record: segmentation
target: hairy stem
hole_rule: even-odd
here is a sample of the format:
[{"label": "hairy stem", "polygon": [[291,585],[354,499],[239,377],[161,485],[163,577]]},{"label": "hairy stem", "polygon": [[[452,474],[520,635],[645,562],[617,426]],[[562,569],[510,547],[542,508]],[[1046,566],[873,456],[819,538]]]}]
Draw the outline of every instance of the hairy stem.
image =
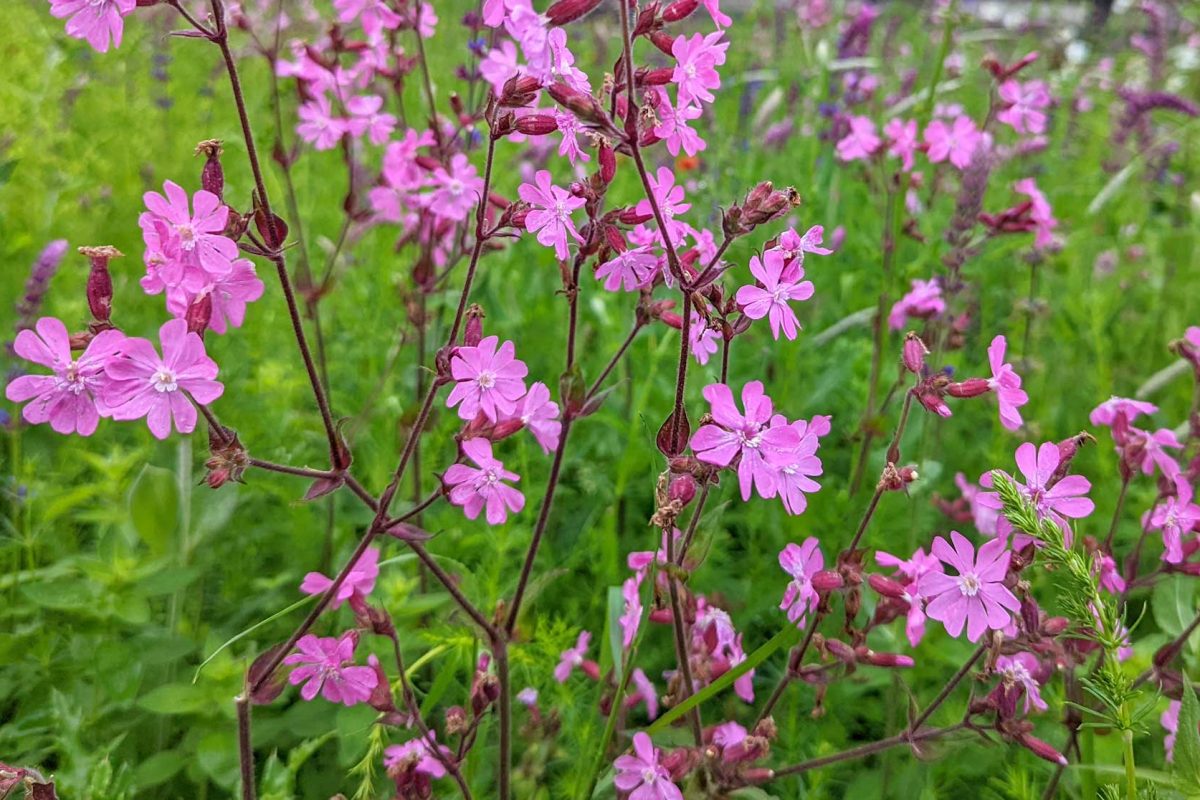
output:
[{"label": "hairy stem", "polygon": [[251,737],[251,710],[249,698],[244,692],[235,699],[238,727],[239,761],[243,800],[255,800],[256,794],[254,760]]}]

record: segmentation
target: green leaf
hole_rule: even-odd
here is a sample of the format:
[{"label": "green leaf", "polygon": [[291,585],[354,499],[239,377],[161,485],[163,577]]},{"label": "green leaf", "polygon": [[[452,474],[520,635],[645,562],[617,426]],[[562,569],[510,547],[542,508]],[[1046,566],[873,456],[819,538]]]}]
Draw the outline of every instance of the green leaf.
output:
[{"label": "green leaf", "polygon": [[190,684],[167,684],[155,688],[137,700],[138,706],[152,713],[170,715],[194,713],[210,705],[211,699],[207,692]]},{"label": "green leaf", "polygon": [[1184,675],[1182,701],[1178,721],[1178,725],[1174,753],[1174,771],[1181,784],[1187,787],[1186,793],[1192,796],[1200,795],[1200,706],[1190,680]]},{"label": "green leaf", "polygon": [[1151,605],[1154,618],[1159,627],[1172,636],[1179,636],[1194,617],[1196,612],[1195,585],[1194,581],[1183,575],[1176,575],[1159,582],[1154,588]]},{"label": "green leaf", "polygon": [[188,763],[188,756],[177,750],[169,750],[159,752],[147,758],[139,764],[134,774],[134,781],[139,789],[147,789],[160,785],[174,776]]},{"label": "green leaf", "polygon": [[646,730],[651,736],[664,730],[673,722],[691,709],[719,693],[734,683],[739,677],[755,667],[780,648],[789,647],[799,640],[800,633],[798,629],[789,625],[748,656],[747,659],[725,673],[719,678],[661,716]]},{"label": "green leaf", "polygon": [[134,528],[138,535],[157,556],[167,553],[178,525],[179,503],[179,494],[174,474],[168,470],[147,464],[132,485],[128,497],[128,509]]},{"label": "green leaf", "polygon": [[608,643],[611,665],[615,671],[615,680],[619,682],[623,679],[623,630],[619,620],[624,612],[624,602],[621,586],[609,586],[607,592],[606,638]]}]

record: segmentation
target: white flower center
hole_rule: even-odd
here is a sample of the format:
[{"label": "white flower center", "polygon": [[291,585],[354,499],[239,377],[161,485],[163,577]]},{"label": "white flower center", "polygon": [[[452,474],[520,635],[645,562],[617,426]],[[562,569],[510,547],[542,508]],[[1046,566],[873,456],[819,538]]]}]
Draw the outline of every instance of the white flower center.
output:
[{"label": "white flower center", "polygon": [[739,443],[742,447],[756,450],[759,448],[761,439],[761,434],[756,433],[751,436],[744,431],[738,431],[737,434],[739,439]]},{"label": "white flower center", "polygon": [[694,64],[688,62],[683,68],[686,76],[690,78],[695,78],[697,74],[697,70]]},{"label": "white flower center", "polygon": [[181,245],[183,249],[189,251],[194,249],[197,237],[197,234],[193,225],[189,223],[174,226],[180,238]]},{"label": "white flower center", "polygon": [[643,781],[648,784],[654,784],[657,780],[658,777],[656,769],[652,767],[648,767],[643,770],[642,775]]},{"label": "white flower center", "polygon": [[956,577],[961,593],[965,596],[970,597],[976,596],[981,587],[981,581],[975,573],[971,572]]},{"label": "white flower center", "polygon": [[1031,676],[1025,667],[1019,663],[1012,663],[1002,671],[1003,680],[1006,684],[1013,685],[1020,683],[1026,683],[1031,681]]},{"label": "white flower center", "polygon": [[496,383],[496,375],[493,371],[485,370],[476,379],[477,384],[480,388],[485,390],[493,388]]},{"label": "white flower center", "polygon": [[465,187],[463,182],[457,178],[451,178],[447,183],[447,191],[454,196],[460,196],[463,192]]},{"label": "white flower center", "polygon": [[151,378],[150,382],[153,388],[159,392],[175,392],[178,388],[177,378],[174,373],[164,367],[155,373]]}]

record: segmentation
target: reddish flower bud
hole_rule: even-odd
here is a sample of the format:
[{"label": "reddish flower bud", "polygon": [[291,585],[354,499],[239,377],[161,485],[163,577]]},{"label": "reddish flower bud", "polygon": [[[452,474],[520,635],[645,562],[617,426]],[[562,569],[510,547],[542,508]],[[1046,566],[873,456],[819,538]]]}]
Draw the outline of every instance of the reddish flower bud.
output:
[{"label": "reddish flower bud", "polygon": [[86,291],[89,308],[97,322],[108,323],[111,319],[113,288],[111,276],[108,270],[108,263],[111,258],[124,256],[121,252],[112,246],[96,246],[94,247],[80,247],[78,251],[89,259],[91,267],[87,282]]},{"label": "reddish flower bud", "polygon": [[843,578],[838,572],[831,570],[822,570],[813,575],[811,579],[811,584],[814,589],[819,592],[826,592],[841,588],[844,584]]},{"label": "reddish flower bud", "polygon": [[864,648],[860,648],[859,657],[864,661],[873,666],[888,668],[910,668],[914,666],[914,661],[910,656],[893,653],[880,653]]},{"label": "reddish flower bud", "polygon": [[201,188],[214,194],[219,198],[223,199],[224,178],[223,169],[220,159],[222,152],[222,141],[213,139],[202,141],[196,145],[195,156],[203,155],[207,157],[201,173]]},{"label": "reddish flower bud", "polygon": [[211,292],[206,291],[195,298],[184,313],[188,331],[203,336],[209,325],[213,311],[212,298]]},{"label": "reddish flower bud", "polygon": [[658,49],[666,55],[673,57],[673,53],[674,37],[662,31],[655,31],[649,35],[650,41]]},{"label": "reddish flower bud", "polygon": [[599,154],[600,176],[602,181],[606,184],[611,183],[615,176],[617,165],[615,153],[610,144],[606,141],[599,146]]},{"label": "reddish flower bud", "polygon": [[623,224],[635,226],[647,222],[654,217],[652,213],[638,213],[635,206],[631,206],[623,209],[618,215],[618,220]]},{"label": "reddish flower bud", "polygon": [[986,379],[978,378],[970,378],[965,381],[953,383],[950,383],[946,388],[947,393],[954,397],[965,398],[975,397],[991,391],[991,387]]},{"label": "reddish flower bud", "polygon": [[554,117],[547,115],[536,114],[522,117],[516,120],[514,128],[522,134],[538,136],[549,134],[559,129]]},{"label": "reddish flower bud", "polygon": [[464,328],[463,341],[464,346],[472,347],[477,346],[483,337],[483,321],[485,314],[482,308],[477,304],[471,304],[467,309],[465,313],[466,319],[466,323]]},{"label": "reddish flower bud", "polygon": [[664,9],[662,15],[662,20],[667,23],[672,23],[686,18],[695,12],[699,5],[699,0],[675,0]]},{"label": "reddish flower bud", "polygon": [[372,653],[368,658],[368,666],[375,671],[377,679],[376,686],[368,700],[369,706],[382,713],[396,712],[396,708],[390,686],[390,682],[377,657]]},{"label": "reddish flower bud", "polygon": [[603,124],[609,122],[603,108],[593,96],[575,89],[562,82],[556,82],[547,87],[547,91],[556,102],[586,122]]},{"label": "reddish flower bud", "polygon": [[1058,636],[1066,631],[1070,626],[1070,621],[1064,617],[1059,616],[1049,618],[1042,624],[1042,634],[1052,637]]},{"label": "reddish flower bud", "polygon": [[641,86],[659,86],[671,83],[675,71],[671,68],[660,68],[651,70],[645,69],[640,69],[635,75],[635,82]]},{"label": "reddish flower bud", "polygon": [[540,81],[536,78],[528,75],[518,75],[509,78],[502,88],[499,99],[499,105],[507,107],[525,107],[534,102],[541,87]]},{"label": "reddish flower bud", "polygon": [[857,661],[857,655],[854,648],[848,644],[837,639],[826,639],[824,643],[824,649],[835,658],[848,665],[854,665]]},{"label": "reddish flower bud", "polygon": [[599,6],[602,0],[559,0],[549,6],[545,11],[545,15],[553,25],[561,26],[577,20],[589,13]]},{"label": "reddish flower bud", "polygon": [[905,368],[912,373],[920,375],[925,365],[925,358],[929,353],[927,347],[916,333],[909,331],[906,336],[902,351],[902,362]]},{"label": "reddish flower bud", "polygon": [[690,503],[694,497],[696,492],[696,481],[691,475],[685,474],[676,476],[671,480],[668,490],[668,499],[674,502],[678,502],[680,507],[684,507]]},{"label": "reddish flower bud", "polygon": [[882,596],[894,598],[903,598],[907,593],[906,588],[898,582],[890,578],[877,574],[870,574],[866,580],[872,589]]},{"label": "reddish flower bud", "polygon": [[1038,757],[1061,766],[1066,766],[1068,762],[1064,755],[1049,744],[1027,733],[1021,733],[1016,738],[1017,742]]}]

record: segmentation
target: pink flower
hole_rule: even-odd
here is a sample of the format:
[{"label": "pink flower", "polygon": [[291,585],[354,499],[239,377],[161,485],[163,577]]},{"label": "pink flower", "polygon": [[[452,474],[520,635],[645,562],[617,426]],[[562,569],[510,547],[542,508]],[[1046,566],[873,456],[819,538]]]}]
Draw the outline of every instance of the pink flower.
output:
[{"label": "pink flower", "polygon": [[22,375],[11,380],[6,387],[5,394],[8,400],[19,403],[29,401],[22,411],[23,418],[31,424],[49,423],[54,431],[61,434],[77,433],[87,437],[96,430],[100,416],[109,416],[103,398],[106,363],[116,356],[125,338],[118,330],[104,331],[97,335],[77,359],[72,355],[69,334],[64,324],[55,317],[43,317],[38,320],[34,330],[21,330],[13,343],[14,352],[23,359],[50,368],[54,375]]},{"label": "pink flower", "polygon": [[550,399],[551,395],[547,386],[541,382],[535,382],[530,387],[514,414],[532,434],[544,452],[548,454],[558,447],[562,424],[558,419],[560,407]]},{"label": "pink flower", "polygon": [[[673,220],[676,215],[686,212],[691,208],[691,204],[683,202],[685,197],[684,187],[675,184],[675,177],[672,171],[667,167],[660,167],[657,172],[657,176],[650,176],[649,181],[653,195],[657,202],[670,231],[669,232],[673,241],[678,235]],[[635,208],[636,213],[640,215],[649,215],[654,212],[648,199],[642,199]]]},{"label": "pink flower", "polygon": [[1022,424],[1022,418],[1017,408],[1028,403],[1028,395],[1021,389],[1022,381],[1009,363],[1005,363],[1006,339],[1003,335],[996,335],[988,348],[989,361],[993,375],[988,381],[988,386],[996,393],[999,404],[1001,422],[1008,430],[1017,430]]},{"label": "pink flower", "polygon": [[[378,562],[380,553],[378,548],[370,547],[357,560],[346,578],[339,587],[330,604],[330,608],[336,610],[346,601],[356,597],[361,600],[373,591],[379,572]],[[310,595],[324,594],[333,584],[334,580],[316,571],[307,573],[300,587],[301,592]]]},{"label": "pink flower", "polygon": [[447,408],[459,404],[458,414],[461,419],[472,420],[481,411],[491,422],[496,422],[501,415],[513,413],[516,402],[527,392],[523,379],[529,371],[523,361],[515,359],[515,347],[511,341],[506,341],[497,349],[498,336],[487,336],[476,346],[461,346],[455,349],[451,362],[451,374],[456,383],[447,400]]},{"label": "pink flower", "polygon": [[443,477],[444,482],[449,489],[449,499],[452,504],[463,508],[467,518],[473,521],[486,506],[486,519],[489,524],[496,525],[505,522],[509,512],[519,513],[525,505],[525,498],[520,491],[502,481],[518,481],[520,476],[505,469],[502,463],[493,457],[491,443],[485,438],[474,438],[463,441],[461,446],[464,453],[478,468],[473,468],[464,464],[454,464],[447,469]]},{"label": "pink flower", "polygon": [[[447,773],[443,760],[452,758],[453,754],[445,745],[437,745],[442,758],[438,758],[433,751],[427,737],[419,736],[400,745],[389,745],[384,752],[383,764],[390,774],[398,774],[424,788],[428,787],[429,780],[446,777]],[[429,738],[436,737],[436,731],[430,730]],[[422,794],[418,796],[427,797],[431,794]]]},{"label": "pink flower", "polygon": [[553,246],[558,260],[565,260],[569,256],[568,235],[578,242],[583,242],[570,217],[571,213],[587,203],[583,198],[574,196],[562,188],[552,185],[550,172],[540,169],[535,175],[535,184],[524,183],[518,189],[519,197],[532,206],[526,218],[526,229],[531,232],[537,231],[537,242],[547,246]]},{"label": "pink flower", "polygon": [[912,648],[918,646],[925,633],[926,611],[926,598],[921,589],[921,580],[926,574],[942,572],[941,562],[932,554],[926,555],[922,547],[918,549],[909,560],[901,560],[896,556],[880,551],[875,554],[876,562],[883,566],[895,566],[904,580],[905,592],[900,598],[907,606],[905,632]]},{"label": "pink flower", "polygon": [[676,157],[682,149],[689,157],[706,149],[706,143],[688,123],[702,115],[702,108],[697,105],[687,105],[673,106],[665,89],[658,86],[656,112],[659,123],[652,129],[655,136],[666,141],[668,152]]},{"label": "pink flower", "polygon": [[641,621],[643,608],[640,596],[641,573],[623,581],[622,594],[625,604],[623,614],[618,618],[623,634],[623,647],[627,649],[631,646],[637,634]]},{"label": "pink flower", "polygon": [[719,7],[720,0],[701,0],[701,4],[711,16],[713,23],[719,27],[729,27],[732,23],[732,19],[721,11]]},{"label": "pink flower", "polygon": [[863,116],[854,116],[849,118],[850,132],[836,143],[836,154],[839,160],[843,161],[866,160],[877,150],[882,143],[881,139],[876,135],[874,122],[870,118]]},{"label": "pink flower", "polygon": [[772,418],[772,402],[764,393],[762,382],[752,381],[743,386],[742,395],[745,416],[738,412],[728,385],[715,383],[704,388],[703,394],[710,404],[715,423],[702,426],[692,437],[691,446],[700,460],[720,467],[728,466],[740,455],[737,469],[742,498],[748,501],[752,485],[764,499],[774,497],[777,490],[777,468],[775,463],[787,460],[787,452],[799,449],[801,441],[795,430],[787,425],[767,427]]},{"label": "pink flower", "polygon": [[558,151],[559,155],[565,156],[573,166],[577,160],[584,162],[590,161],[590,155],[581,148],[577,138],[580,132],[584,130],[577,117],[569,112],[555,107],[553,114],[557,128],[562,138]]},{"label": "pink flower", "polygon": [[187,330],[187,322],[175,318],[160,327],[162,358],[149,340],[132,337],[125,339],[117,355],[107,360],[104,367],[107,378],[103,400],[115,420],[131,420],[145,418],[152,433],[157,439],[165,439],[171,431],[172,423],[180,433],[192,433],[198,415],[187,394],[203,406],[213,402],[223,394],[223,385],[215,380],[218,373],[217,364],[206,355],[204,344],[198,335]]},{"label": "pink flower", "polygon": [[768,318],[773,336],[777,341],[781,329],[787,339],[794,340],[800,327],[796,316],[789,303],[793,301],[804,301],[813,296],[814,288],[811,281],[801,280],[804,276],[804,268],[797,266],[789,270],[783,254],[777,250],[766,250],[761,259],[752,255],[749,265],[750,271],[762,286],[748,285],[741,287],[736,294],[736,300],[746,315],[752,319]]},{"label": "pink flower", "polygon": [[479,71],[482,76],[493,88],[498,94],[502,92],[503,86],[507,80],[520,72],[519,60],[516,46],[511,40],[504,40],[488,52],[487,56],[480,62]]},{"label": "pink flower", "polygon": [[303,140],[313,145],[314,149],[321,151],[331,149],[339,144],[342,136],[349,130],[346,120],[336,117],[333,113],[329,99],[324,93],[320,93],[298,107],[297,114],[301,121],[296,127],[296,133]]},{"label": "pink flower", "polygon": [[793,261],[798,261],[801,267],[804,262],[805,253],[810,253],[818,255],[830,255],[833,251],[822,246],[823,240],[823,225],[813,225],[801,236],[794,228],[790,228],[781,235],[775,249],[781,253],[789,263],[789,270],[794,268]]},{"label": "pink flower", "polygon": [[902,169],[907,172],[913,168],[914,162],[914,155],[918,146],[918,137],[917,122],[913,120],[902,120],[898,118],[892,118],[884,128],[884,134],[887,138],[887,153],[902,160]]},{"label": "pink flower", "polygon": [[1043,110],[1049,106],[1051,98],[1045,83],[1035,80],[1022,84],[1015,80],[1010,79],[1001,84],[998,91],[999,97],[1006,107],[997,114],[997,120],[1010,126],[1018,133],[1040,134],[1045,130],[1046,116]]},{"label": "pink flower", "polygon": [[507,4],[505,0],[484,0],[482,11],[482,15],[484,24],[494,28],[499,26],[503,23]]},{"label": "pink flower", "polygon": [[[1039,519],[1052,519],[1066,528],[1065,518],[1080,519],[1088,516],[1094,511],[1094,503],[1085,496],[1092,486],[1087,479],[1078,475],[1067,475],[1051,486],[1047,485],[1059,466],[1061,460],[1058,445],[1053,442],[1046,442],[1035,448],[1034,444],[1026,442],[1017,448],[1015,458],[1018,466],[1026,480],[1025,484],[1016,483],[1017,487],[1034,506]],[[997,492],[986,492],[979,495],[978,502],[988,507],[998,509],[1002,508],[1002,503]]]},{"label": "pink flower", "polygon": [[604,288],[609,291],[616,291],[619,287],[628,292],[634,292],[649,284],[653,278],[658,266],[658,258],[646,247],[639,247],[620,252],[597,268],[595,278],[604,281]]},{"label": "pink flower", "polygon": [[157,233],[157,239],[148,239],[147,244],[153,243],[169,262],[160,269],[163,280],[169,287],[183,281],[183,272],[189,268],[198,268],[211,277],[224,275],[232,271],[232,262],[238,255],[237,243],[223,235],[229,210],[216,195],[204,190],[197,191],[192,198],[194,213],[189,208],[189,200],[186,192],[174,182],[167,181],[163,184],[166,197],[155,192],[145,192],[144,201],[149,211],[143,227],[151,226]]},{"label": "pink flower", "polygon": [[1113,557],[1107,554],[1099,554],[1097,561],[1097,566],[1100,588],[1105,591],[1118,596],[1125,592],[1126,583],[1119,570]]},{"label": "pink flower", "polygon": [[965,169],[977,149],[984,144],[983,136],[969,117],[960,114],[949,126],[938,118],[929,123],[924,133],[924,140],[928,147],[927,156],[932,163],[939,163],[948,159],[956,168]]},{"label": "pink flower", "polygon": [[1167,763],[1173,763],[1179,723],[1179,717],[1182,706],[1181,701],[1171,700],[1160,718],[1160,723],[1167,732],[1164,738],[1164,746],[1166,753],[1166,759]]},{"label": "pink flower", "polygon": [[1029,197],[1032,204],[1030,215],[1035,225],[1035,235],[1034,246],[1039,249],[1047,247],[1053,243],[1053,230],[1057,227],[1058,222],[1053,215],[1051,207],[1043,194],[1038,188],[1033,178],[1027,178],[1016,182],[1014,186],[1016,191]]},{"label": "pink flower", "polygon": [[677,62],[670,80],[678,86],[677,101],[680,107],[702,102],[711,102],[715,99],[710,90],[720,88],[720,77],[715,68],[725,62],[725,52],[729,46],[729,42],[720,42],[724,32],[719,31],[706,35],[696,33],[689,38],[683,35],[676,38],[672,47],[672,53]]},{"label": "pink flower", "polygon": [[1136,452],[1143,474],[1148,475],[1152,474],[1156,465],[1164,476],[1171,480],[1179,473],[1180,469],[1176,461],[1163,448],[1181,449],[1183,445],[1171,429],[1163,428],[1151,433],[1129,425],[1129,438],[1135,444],[1130,448]]},{"label": "pink flower", "polygon": [[924,320],[941,314],[946,310],[939,281],[936,277],[926,281],[916,279],[911,282],[911,290],[893,305],[888,320],[891,330],[900,330],[905,326],[908,316]]},{"label": "pink flower", "polygon": [[645,703],[648,718],[652,720],[658,716],[659,702],[656,688],[641,668],[635,668],[631,674],[631,681],[636,690],[630,699],[635,703],[640,700]]},{"label": "pink flower", "polygon": [[709,327],[706,322],[697,312],[693,311],[691,315],[691,321],[689,326],[690,352],[699,364],[705,365],[711,356],[717,352],[719,348],[718,342],[721,341],[721,334]]},{"label": "pink flower", "polygon": [[436,216],[453,221],[461,221],[465,219],[480,199],[483,189],[483,181],[464,153],[457,153],[452,157],[449,168],[439,167],[431,178],[434,191],[427,197],[430,210]]},{"label": "pink flower", "polygon": [[344,25],[358,20],[369,39],[376,39],[382,30],[396,30],[403,20],[382,0],[334,0],[333,5],[338,14],[338,21]]},{"label": "pink flower", "polygon": [[1105,401],[1096,407],[1089,415],[1089,421],[1094,425],[1114,426],[1118,418],[1124,418],[1126,423],[1131,422],[1141,414],[1153,414],[1158,411],[1158,407],[1148,402],[1111,396],[1109,400]]},{"label": "pink flower", "polygon": [[812,583],[812,577],[824,569],[824,559],[816,537],[808,537],[801,546],[791,542],[780,552],[778,558],[780,565],[792,578],[779,605],[779,609],[786,609],[788,620],[801,629],[806,625],[806,614],[816,609],[819,602],[819,595]]},{"label": "pink flower", "polygon": [[829,431],[828,418],[820,418],[824,420],[823,427],[815,418],[812,423],[799,419],[791,424],[800,440],[799,446],[793,450],[784,451],[779,454],[777,479],[779,494],[788,513],[794,515],[802,514],[807,506],[806,494],[818,492],[821,487],[812,477],[821,475],[823,471],[821,459],[815,455],[819,447],[820,430]]},{"label": "pink flower", "polygon": [[346,127],[351,136],[360,137],[365,133],[374,145],[383,145],[388,141],[397,123],[396,116],[382,111],[383,99],[380,95],[360,95],[352,98],[347,102],[346,107],[351,116],[346,123]]},{"label": "pink flower", "polygon": [[1011,554],[1002,540],[992,539],[979,548],[978,557],[972,544],[957,531],[951,531],[953,547],[941,536],[936,537],[932,546],[933,555],[958,572],[956,576],[935,572],[927,573],[921,580],[921,592],[930,599],[925,612],[930,618],[941,621],[951,637],[958,637],[966,623],[968,640],[975,643],[987,629],[1004,630],[1011,622],[1010,612],[1019,613],[1020,602],[1004,584]]},{"label": "pink flower", "polygon": [[372,690],[378,685],[378,675],[371,666],[353,666],[352,661],[357,642],[357,635],[351,630],[339,638],[329,637],[320,638],[309,633],[296,642],[297,652],[288,655],[282,663],[302,665],[290,672],[289,681],[292,685],[305,684],[301,689],[302,698],[311,702],[319,692],[328,701],[350,706],[369,700]]},{"label": "pink flower", "polygon": [[131,13],[135,8],[136,0],[50,0],[52,16],[61,19],[70,16],[65,29],[67,34],[74,38],[86,40],[91,47],[101,53],[107,52],[110,46],[119,47],[122,41],[123,27],[123,17]]},{"label": "pink flower", "polygon": [[[560,660],[553,673],[556,681],[560,683],[565,683],[575,668],[580,668],[591,675],[591,671],[588,666],[590,662],[586,658],[587,651],[591,637],[591,632],[583,630],[579,633],[576,645],[563,651],[560,656]],[[595,669],[598,676],[598,665]]]},{"label": "pink flower", "polygon": [[614,783],[617,789],[628,794],[629,800],[684,800],[684,796],[671,780],[669,772],[659,761],[660,752],[655,748],[648,734],[640,731],[633,736],[634,755],[622,755],[615,760],[614,765],[616,772]]},{"label": "pink flower", "polygon": [[1165,503],[1154,508],[1149,525],[1149,529],[1161,529],[1165,550],[1161,559],[1169,563],[1178,564],[1184,560],[1183,537],[1191,533],[1200,521],[1200,507],[1193,503],[1193,489],[1183,474],[1176,474],[1173,480],[1177,494],[1167,499]]},{"label": "pink flower", "polygon": [[[1002,517],[1000,511],[994,508],[981,504],[978,500],[982,491],[980,487],[968,481],[963,473],[956,473],[955,482],[962,494],[970,509],[976,529],[985,536],[1007,536],[1009,531],[1007,520]],[[1004,531],[1000,531],[1003,522]]]},{"label": "pink flower", "polygon": [[[224,275],[212,277],[210,282],[197,292],[188,291],[183,285],[168,290],[167,310],[176,317],[183,317],[192,303],[206,295],[211,296],[212,312],[208,328],[219,334],[224,334],[231,328],[240,328],[244,321],[247,305],[261,298],[265,288],[262,280],[258,278],[255,267],[251,261],[241,258],[233,260],[231,271]],[[144,277],[143,285],[148,281]]]},{"label": "pink flower", "polygon": [[998,656],[996,663],[995,672],[1000,677],[1005,694],[1013,695],[1013,701],[1023,693],[1024,697],[1024,713],[1028,714],[1031,707],[1044,711],[1048,708],[1040,693],[1040,683],[1033,677],[1039,670],[1038,660],[1033,654],[1026,652],[1018,652],[1010,656]]}]

